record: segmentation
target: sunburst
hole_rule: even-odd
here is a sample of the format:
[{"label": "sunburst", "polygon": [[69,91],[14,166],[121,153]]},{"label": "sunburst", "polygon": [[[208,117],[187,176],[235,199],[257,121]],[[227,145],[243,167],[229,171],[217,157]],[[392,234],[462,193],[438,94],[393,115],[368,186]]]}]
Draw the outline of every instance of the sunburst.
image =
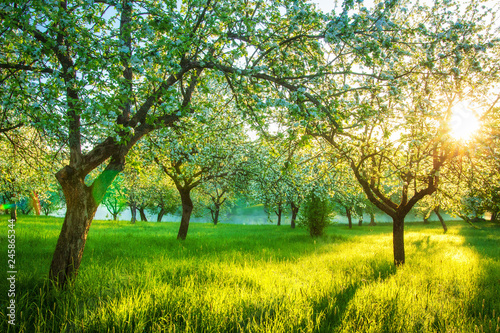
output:
[{"label": "sunburst", "polygon": [[474,111],[469,108],[461,103],[452,108],[452,114],[450,122],[450,126],[451,134],[456,140],[462,141],[466,141],[470,140],[472,136],[476,133],[480,126],[480,123],[475,114]]}]

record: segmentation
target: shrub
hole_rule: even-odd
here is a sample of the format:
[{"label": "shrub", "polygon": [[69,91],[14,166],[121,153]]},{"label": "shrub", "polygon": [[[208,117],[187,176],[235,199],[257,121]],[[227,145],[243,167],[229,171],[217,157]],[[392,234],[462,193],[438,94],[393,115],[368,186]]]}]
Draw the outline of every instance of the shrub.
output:
[{"label": "shrub", "polygon": [[307,228],[309,232],[312,237],[317,237],[323,235],[325,228],[331,223],[332,213],[332,206],[330,202],[326,196],[320,196],[313,191],[307,196],[307,197],[302,207],[301,216],[299,220],[299,225]]}]

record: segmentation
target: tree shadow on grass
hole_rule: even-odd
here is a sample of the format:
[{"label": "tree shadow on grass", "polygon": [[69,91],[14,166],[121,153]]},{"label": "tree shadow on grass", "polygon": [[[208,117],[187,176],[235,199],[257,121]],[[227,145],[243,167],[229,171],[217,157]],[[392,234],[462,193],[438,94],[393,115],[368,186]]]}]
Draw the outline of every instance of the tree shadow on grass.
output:
[{"label": "tree shadow on grass", "polygon": [[371,268],[372,274],[359,276],[345,287],[338,292],[333,294],[326,295],[318,300],[314,306],[314,310],[315,316],[319,324],[315,331],[328,333],[341,330],[343,326],[343,321],[349,308],[349,304],[354,298],[358,289],[362,288],[373,283],[379,283],[387,279],[396,274],[397,270],[392,262],[374,259],[367,263]]},{"label": "tree shadow on grass", "polygon": [[423,238],[411,241],[407,241],[407,246],[410,251],[412,246],[416,249],[414,250],[416,255],[423,255],[427,256],[427,257],[436,255],[441,250],[438,245],[437,241],[431,239],[431,236],[427,235],[423,237]]},{"label": "tree shadow on grass", "polygon": [[218,234],[208,229],[208,236],[204,233],[196,233],[184,241],[179,241],[170,235],[144,234],[140,236],[132,236],[123,241],[113,234],[102,234],[87,243],[82,263],[83,268],[87,261],[98,261],[100,265],[107,265],[119,258],[129,260],[146,261],[164,255],[172,259],[194,259],[218,257],[222,260],[229,257],[240,256],[247,256],[257,260],[294,260],[317,251],[320,247],[334,243],[348,242],[351,238],[340,235],[328,235],[314,240],[302,230],[279,230],[276,226],[272,229],[268,228],[256,229],[245,229],[240,233]]},{"label": "tree shadow on grass", "polygon": [[[480,331],[489,332],[498,332],[500,329],[500,293],[500,225],[491,223],[481,223],[479,230],[469,226],[462,227],[459,234],[464,237],[466,246],[474,249],[480,257],[481,273],[477,281],[477,289],[474,293],[475,297],[470,299],[466,309],[466,313],[469,318],[474,318]],[[493,323],[490,329],[490,321]]]}]

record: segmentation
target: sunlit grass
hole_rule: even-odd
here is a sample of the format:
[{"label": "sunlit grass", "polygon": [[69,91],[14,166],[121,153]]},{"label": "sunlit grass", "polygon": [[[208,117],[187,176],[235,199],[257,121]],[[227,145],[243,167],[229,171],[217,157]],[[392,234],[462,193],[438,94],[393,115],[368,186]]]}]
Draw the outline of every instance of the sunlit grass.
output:
[{"label": "sunlit grass", "polygon": [[[305,332],[498,332],[500,328],[500,227],[493,225],[483,225],[480,231],[461,223],[450,223],[448,233],[444,234],[438,225],[407,224],[406,241],[407,265],[397,269],[392,264],[392,229],[390,225],[356,227],[351,230],[343,226],[330,227],[325,237],[313,241],[304,229],[292,230],[288,227],[193,224],[185,242],[175,240],[178,225],[171,223],[136,223],[95,221],[92,225],[79,275],[74,285],[63,291],[50,291],[46,286],[46,277],[62,220],[51,218],[21,218],[17,226],[18,290],[16,332]],[[7,332],[9,328],[6,324],[6,285],[0,291],[0,331]],[[2,258],[6,257],[6,227],[0,234]]]}]

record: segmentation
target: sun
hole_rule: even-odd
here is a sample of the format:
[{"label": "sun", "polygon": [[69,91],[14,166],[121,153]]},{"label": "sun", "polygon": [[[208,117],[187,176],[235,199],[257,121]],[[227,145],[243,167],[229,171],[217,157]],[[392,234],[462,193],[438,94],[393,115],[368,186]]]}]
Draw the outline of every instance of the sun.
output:
[{"label": "sun", "polygon": [[480,125],[479,121],[472,110],[465,105],[461,103],[452,108],[452,114],[450,122],[450,126],[451,134],[456,140],[464,141],[468,141],[475,133],[479,129]]}]

